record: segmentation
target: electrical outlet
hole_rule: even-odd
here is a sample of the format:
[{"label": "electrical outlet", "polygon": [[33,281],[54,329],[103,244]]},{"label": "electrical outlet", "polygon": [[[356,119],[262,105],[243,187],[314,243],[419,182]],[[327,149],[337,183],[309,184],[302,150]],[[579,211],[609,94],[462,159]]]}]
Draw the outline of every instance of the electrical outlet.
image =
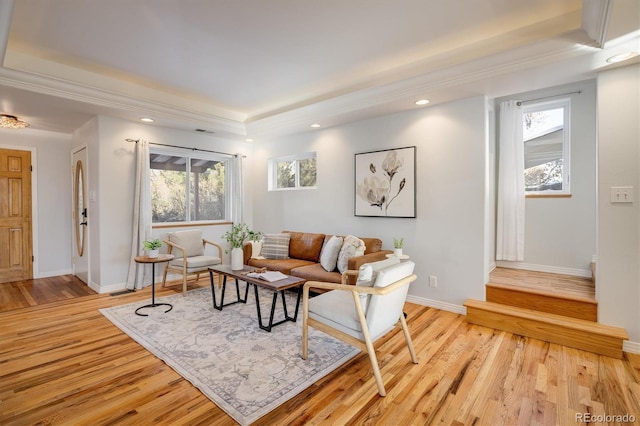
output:
[{"label": "electrical outlet", "polygon": [[429,286],[435,288],[437,287],[437,277],[432,275],[430,275],[429,278]]},{"label": "electrical outlet", "polygon": [[634,191],[632,186],[623,186],[619,187],[610,187],[610,203],[632,203],[634,200]]}]

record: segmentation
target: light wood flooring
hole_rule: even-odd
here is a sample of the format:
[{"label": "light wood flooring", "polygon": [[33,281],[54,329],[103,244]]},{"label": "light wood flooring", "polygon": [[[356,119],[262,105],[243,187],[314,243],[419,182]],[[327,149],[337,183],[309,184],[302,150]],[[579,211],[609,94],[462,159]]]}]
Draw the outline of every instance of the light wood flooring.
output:
[{"label": "light wood flooring", "polygon": [[[575,416],[585,413],[596,415],[632,415],[640,424],[640,355],[627,354],[620,360],[470,324],[461,315],[407,303],[408,322],[420,363],[412,365],[401,331],[390,332],[376,344],[388,396],[378,397],[368,358],[362,353],[258,421],[258,425],[301,425],[305,424],[358,425],[516,425],[580,425]],[[187,381],[124,334],[99,313],[97,309],[150,298],[150,289],[118,296],[87,295],[8,310],[4,309],[7,299],[0,285],[0,345],[0,425],[231,425],[236,423]],[[176,293],[179,286],[158,290],[159,295]],[[209,285],[203,280],[189,288]]]}]

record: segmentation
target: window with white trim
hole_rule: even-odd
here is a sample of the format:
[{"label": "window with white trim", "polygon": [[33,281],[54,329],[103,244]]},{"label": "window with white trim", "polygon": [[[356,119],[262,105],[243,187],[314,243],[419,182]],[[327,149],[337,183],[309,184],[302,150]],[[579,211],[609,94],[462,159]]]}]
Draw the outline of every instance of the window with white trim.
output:
[{"label": "window with white trim", "polygon": [[152,223],[175,223],[211,221],[229,221],[230,212],[228,174],[230,163],[228,157],[199,152],[187,154],[170,150],[151,148],[150,153],[150,185],[152,208]]},{"label": "window with white trim", "polygon": [[268,164],[268,187],[269,191],[282,190],[307,189],[316,188],[316,152],[269,159]]},{"label": "window with white trim", "polygon": [[553,101],[534,103],[523,106],[522,110],[523,118],[523,127],[525,190],[527,195],[532,194],[548,195],[559,194],[570,194],[570,99],[562,99]]}]

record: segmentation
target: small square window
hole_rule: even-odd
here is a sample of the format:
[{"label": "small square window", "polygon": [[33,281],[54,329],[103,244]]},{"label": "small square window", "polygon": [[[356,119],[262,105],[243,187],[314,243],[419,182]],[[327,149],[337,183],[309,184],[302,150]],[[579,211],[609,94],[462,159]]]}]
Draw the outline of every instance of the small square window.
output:
[{"label": "small square window", "polygon": [[317,171],[316,168],[316,153],[306,153],[300,155],[283,157],[270,159],[268,166],[269,180],[269,191],[280,190],[287,190],[307,188],[315,188]]}]

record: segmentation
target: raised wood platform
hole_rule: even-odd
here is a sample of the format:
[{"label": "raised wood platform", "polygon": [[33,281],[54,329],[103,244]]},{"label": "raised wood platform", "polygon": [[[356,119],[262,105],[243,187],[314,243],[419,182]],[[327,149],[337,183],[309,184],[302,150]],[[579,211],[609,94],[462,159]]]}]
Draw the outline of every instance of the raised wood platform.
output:
[{"label": "raised wood platform", "polygon": [[622,347],[623,341],[629,339],[626,331],[621,328],[600,324],[590,321],[537,311],[535,310],[503,305],[497,303],[468,300],[463,304],[467,309],[466,318],[468,322],[542,340],[621,359],[623,355]]},{"label": "raised wood platform", "polygon": [[557,274],[501,268],[496,268],[490,277],[490,282],[486,286],[486,302],[471,300],[465,302],[468,322],[514,333],[621,359],[623,341],[629,338],[624,329],[597,323],[597,303],[595,299],[595,288],[591,279]]},{"label": "raised wood platform", "polygon": [[525,287],[516,287],[500,284],[488,283],[486,286],[486,301],[511,306],[528,309],[590,321],[597,322],[597,302],[592,298],[568,294],[550,293],[548,291]]}]

